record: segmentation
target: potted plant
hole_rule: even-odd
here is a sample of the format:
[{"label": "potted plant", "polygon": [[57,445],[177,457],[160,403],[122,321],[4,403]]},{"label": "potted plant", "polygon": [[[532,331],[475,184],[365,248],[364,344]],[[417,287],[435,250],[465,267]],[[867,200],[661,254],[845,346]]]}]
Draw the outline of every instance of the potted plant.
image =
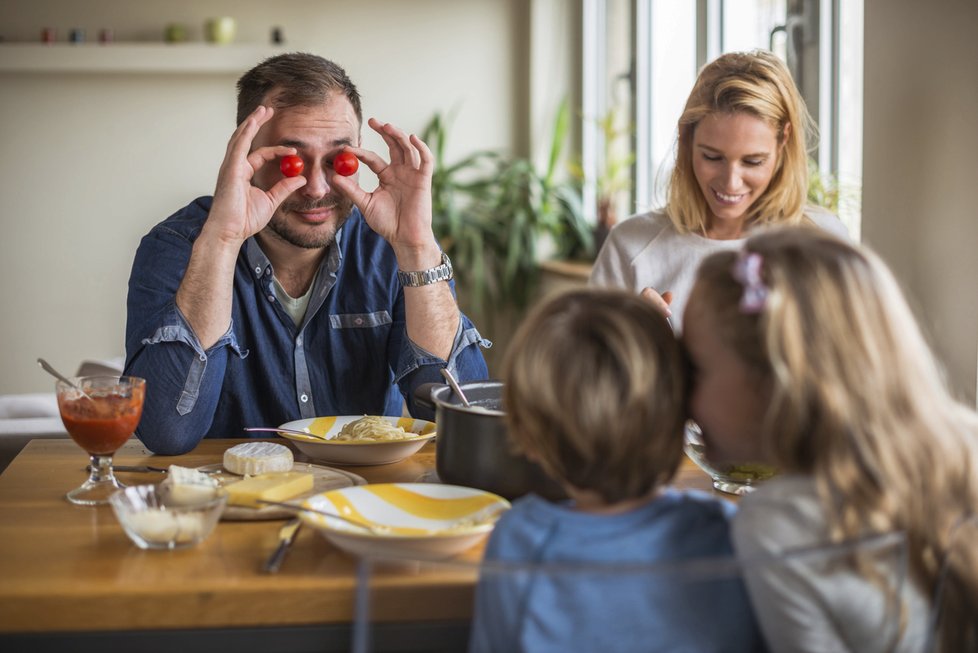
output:
[{"label": "potted plant", "polygon": [[435,154],[436,170],[433,179],[433,226],[435,233],[453,261],[459,281],[466,289],[469,303],[478,315],[490,304],[494,310],[487,318],[491,321],[499,308],[523,309],[532,297],[538,276],[539,240],[544,236],[551,239],[557,257],[594,256],[591,228],[583,216],[579,183],[559,178],[558,170],[569,129],[569,111],[564,101],[556,113],[546,168],[541,171],[528,159],[505,156],[494,151],[478,151],[452,164],[445,160],[444,152],[447,133],[445,120],[437,113],[423,132],[423,138]]}]

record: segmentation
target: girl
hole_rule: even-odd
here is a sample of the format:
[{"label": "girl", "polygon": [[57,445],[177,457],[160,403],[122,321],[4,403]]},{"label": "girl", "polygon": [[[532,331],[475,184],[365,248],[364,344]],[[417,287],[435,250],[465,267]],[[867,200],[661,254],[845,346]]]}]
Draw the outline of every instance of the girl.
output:
[{"label": "girl", "polygon": [[[891,273],[873,253],[813,229],[779,228],[749,238],[742,253],[724,252],[707,257],[700,269],[685,313],[684,338],[694,371],[689,411],[704,433],[708,457],[717,462],[759,460],[778,467],[782,473],[743,499],[733,525],[735,550],[746,558],[807,546],[851,540],[876,532],[901,531],[907,535],[910,574],[903,591],[903,630],[893,651],[916,651],[928,635],[930,608],[940,608],[943,619],[939,634],[942,651],[978,650],[978,541],[973,513],[978,505],[978,415],[953,399],[946,389],[936,363]],[[772,651],[882,651],[869,605],[879,605],[879,583],[857,577],[855,566],[841,577],[800,577],[747,567],[747,585],[765,636]],[[944,579],[937,607],[931,600],[940,577]],[[840,598],[840,582],[848,589]]]},{"label": "girl", "polygon": [[749,230],[761,224],[813,224],[843,236],[847,234],[840,220],[826,211],[806,205],[808,170],[806,143],[811,119],[786,66],[769,51],[724,54],[701,70],[678,123],[677,161],[669,184],[666,209],[634,216],[612,230],[595,263],[590,280],[593,285],[621,287],[645,294],[667,315],[682,315],[699,261],[715,251],[740,249]]}]

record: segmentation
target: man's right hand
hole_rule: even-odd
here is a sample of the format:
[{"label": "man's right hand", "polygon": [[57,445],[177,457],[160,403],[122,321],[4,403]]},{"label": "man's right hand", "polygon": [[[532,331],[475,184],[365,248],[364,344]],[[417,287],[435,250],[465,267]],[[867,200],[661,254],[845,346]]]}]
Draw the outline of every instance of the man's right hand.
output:
[{"label": "man's right hand", "polygon": [[218,177],[212,206],[204,229],[214,237],[237,248],[245,240],[265,227],[280,204],[292,193],[306,184],[306,178],[301,175],[294,177],[284,177],[266,191],[251,184],[254,175],[262,166],[278,157],[297,153],[295,148],[283,146],[260,147],[251,152],[252,143],[261,126],[268,122],[274,114],[274,108],[260,106],[241,123],[231,137]]}]

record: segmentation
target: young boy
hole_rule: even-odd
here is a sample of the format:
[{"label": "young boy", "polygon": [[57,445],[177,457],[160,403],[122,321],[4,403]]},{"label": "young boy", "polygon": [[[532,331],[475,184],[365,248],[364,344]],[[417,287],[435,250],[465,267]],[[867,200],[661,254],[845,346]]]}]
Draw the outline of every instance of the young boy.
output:
[{"label": "young boy", "polygon": [[564,486],[571,500],[557,504],[531,494],[518,500],[498,522],[489,540],[478,586],[470,650],[474,652],[559,651],[753,651],[762,647],[744,587],[737,576],[685,582],[684,577],[663,573],[670,563],[732,554],[728,525],[734,506],[703,493],[681,492],[667,488],[683,457],[685,371],[682,353],[665,318],[646,300],[627,291],[588,289],[563,293],[538,306],[518,329],[504,363],[504,397],[510,441]]}]

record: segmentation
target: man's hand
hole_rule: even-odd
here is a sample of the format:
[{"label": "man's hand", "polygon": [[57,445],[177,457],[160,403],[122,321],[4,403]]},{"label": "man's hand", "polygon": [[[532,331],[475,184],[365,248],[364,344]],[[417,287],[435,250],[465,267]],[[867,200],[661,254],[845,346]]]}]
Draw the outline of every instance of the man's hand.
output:
[{"label": "man's hand", "polygon": [[433,156],[427,146],[415,135],[409,135],[389,123],[383,123],[371,118],[367,124],[382,137],[389,148],[390,163],[371,151],[358,148],[348,148],[378,176],[379,185],[373,192],[366,192],[359,187],[354,179],[336,175],[330,183],[355,203],[371,228],[392,245],[402,269],[410,270],[425,269],[437,264],[440,256],[432,231],[431,181],[434,168]]},{"label": "man's hand", "polygon": [[282,179],[266,191],[252,185],[253,176],[265,163],[279,157],[296,153],[295,148],[283,146],[260,147],[250,152],[254,138],[259,130],[274,115],[274,108],[260,106],[240,124],[231,137],[219,173],[212,206],[205,227],[215,238],[238,247],[246,239],[264,228],[279,205],[292,193],[306,183],[306,177],[300,176]]}]

